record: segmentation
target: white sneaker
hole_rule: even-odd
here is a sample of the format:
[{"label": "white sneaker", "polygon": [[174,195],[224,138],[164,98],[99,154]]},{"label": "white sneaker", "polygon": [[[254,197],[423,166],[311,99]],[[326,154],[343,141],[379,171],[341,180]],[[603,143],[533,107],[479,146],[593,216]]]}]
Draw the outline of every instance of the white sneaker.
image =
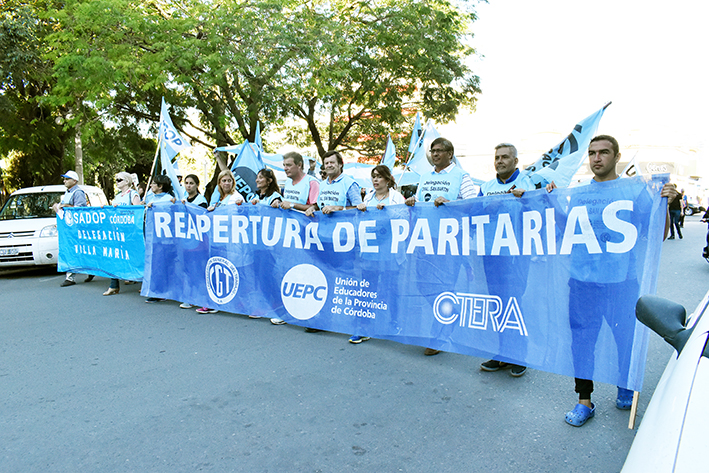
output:
[{"label": "white sneaker", "polygon": [[179,307],[183,309],[189,309],[193,307],[194,306],[188,303],[181,303]]},{"label": "white sneaker", "polygon": [[283,325],[287,323],[283,320],[279,318],[271,318],[270,321],[273,325]]}]

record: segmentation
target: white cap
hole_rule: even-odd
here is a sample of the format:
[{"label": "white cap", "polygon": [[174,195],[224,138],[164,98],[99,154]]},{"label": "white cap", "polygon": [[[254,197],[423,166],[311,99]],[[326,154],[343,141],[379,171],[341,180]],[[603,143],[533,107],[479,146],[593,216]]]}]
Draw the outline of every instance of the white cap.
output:
[{"label": "white cap", "polygon": [[75,171],[71,170],[63,174],[62,177],[70,179],[72,179],[78,182],[79,178],[78,174]]}]

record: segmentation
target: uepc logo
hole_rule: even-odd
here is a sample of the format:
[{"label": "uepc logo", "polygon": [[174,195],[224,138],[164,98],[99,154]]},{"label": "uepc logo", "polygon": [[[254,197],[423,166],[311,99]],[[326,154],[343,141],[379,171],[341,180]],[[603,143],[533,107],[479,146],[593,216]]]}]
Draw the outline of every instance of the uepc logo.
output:
[{"label": "uepc logo", "polygon": [[219,304],[225,304],[231,301],[237,293],[239,285],[239,275],[235,266],[228,259],[221,257],[213,257],[208,260],[205,271],[206,283],[208,293],[211,299]]},{"label": "uepc logo", "polygon": [[315,266],[308,264],[302,264],[294,267],[289,270],[282,279],[281,288],[281,295],[284,306],[290,315],[299,320],[306,320],[311,318],[318,314],[323,307],[326,301],[328,293],[328,287],[326,278],[320,269]]}]

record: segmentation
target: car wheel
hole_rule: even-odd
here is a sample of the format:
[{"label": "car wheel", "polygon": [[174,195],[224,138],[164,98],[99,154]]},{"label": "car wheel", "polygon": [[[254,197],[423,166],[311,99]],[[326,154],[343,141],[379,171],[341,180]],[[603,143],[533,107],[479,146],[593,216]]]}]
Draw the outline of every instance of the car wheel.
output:
[{"label": "car wheel", "polygon": [[694,213],[692,208],[686,207],[684,210],[684,215],[686,216],[690,216]]}]

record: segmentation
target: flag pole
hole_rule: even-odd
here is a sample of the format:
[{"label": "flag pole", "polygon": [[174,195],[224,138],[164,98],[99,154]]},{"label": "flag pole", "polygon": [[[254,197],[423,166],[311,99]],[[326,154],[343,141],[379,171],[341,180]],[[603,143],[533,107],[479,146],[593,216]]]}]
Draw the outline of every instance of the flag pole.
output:
[{"label": "flag pole", "polygon": [[147,195],[148,190],[149,190],[152,179],[156,165],[156,162],[160,151],[161,145],[161,138],[159,134],[159,137],[158,144],[152,165],[148,181],[146,185],[145,194]]}]

